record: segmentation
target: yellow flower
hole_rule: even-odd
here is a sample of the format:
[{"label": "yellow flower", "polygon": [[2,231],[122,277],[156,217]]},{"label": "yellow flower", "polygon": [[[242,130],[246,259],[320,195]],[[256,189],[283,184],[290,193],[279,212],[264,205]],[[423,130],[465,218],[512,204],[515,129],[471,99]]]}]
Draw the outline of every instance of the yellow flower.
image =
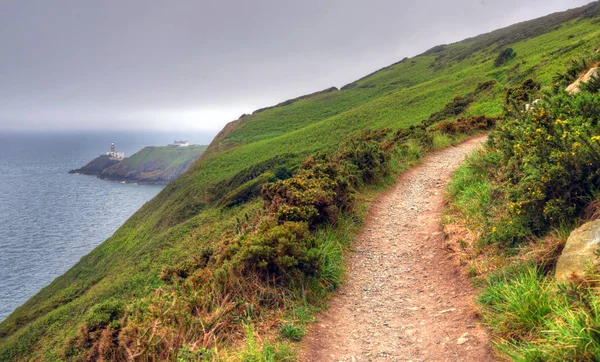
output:
[{"label": "yellow flower", "polygon": [[492,231],[494,234],[497,230],[497,228],[495,227],[494,228],[493,226]]}]

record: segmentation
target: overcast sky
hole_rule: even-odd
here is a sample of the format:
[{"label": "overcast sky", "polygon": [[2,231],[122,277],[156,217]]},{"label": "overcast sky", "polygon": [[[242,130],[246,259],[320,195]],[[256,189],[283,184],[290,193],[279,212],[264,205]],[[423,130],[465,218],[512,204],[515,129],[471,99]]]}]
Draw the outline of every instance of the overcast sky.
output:
[{"label": "overcast sky", "polygon": [[589,0],[306,0],[169,1],[165,0],[35,1],[14,0],[0,2],[0,130],[118,130],[122,129],[217,130],[240,115],[293,97],[333,86],[340,87],[375,70],[443,43],[449,43],[521,21],[586,4]]}]

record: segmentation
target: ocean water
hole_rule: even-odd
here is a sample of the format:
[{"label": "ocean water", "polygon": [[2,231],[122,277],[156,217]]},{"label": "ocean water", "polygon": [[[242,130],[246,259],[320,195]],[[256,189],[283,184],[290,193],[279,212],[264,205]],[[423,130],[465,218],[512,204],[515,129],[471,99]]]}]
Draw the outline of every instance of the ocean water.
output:
[{"label": "ocean water", "polygon": [[[4,320],[13,310],[66,271],[82,257],[113,234],[135,211],[161,191],[163,186],[126,184],[101,180],[91,176],[67,174],[69,170],[80,167],[98,155],[107,151],[111,142],[115,142],[118,150],[130,155],[145,146],[166,144],[183,136],[175,134],[141,133],[88,133],[46,134],[0,133],[0,321]],[[186,134],[183,138],[202,144],[209,143],[212,135],[206,134]]]}]

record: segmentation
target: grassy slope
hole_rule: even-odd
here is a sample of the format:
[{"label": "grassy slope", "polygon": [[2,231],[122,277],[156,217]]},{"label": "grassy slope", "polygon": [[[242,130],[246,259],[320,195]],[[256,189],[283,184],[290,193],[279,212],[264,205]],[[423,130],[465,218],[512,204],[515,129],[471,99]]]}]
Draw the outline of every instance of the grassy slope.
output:
[{"label": "grassy slope", "polygon": [[130,167],[134,168],[150,162],[156,163],[166,168],[171,167],[175,167],[186,162],[190,159],[198,156],[205,151],[207,146],[172,147],[164,146],[162,147],[146,147],[124,160],[123,163]]},{"label": "grassy slope", "polygon": [[[224,181],[250,166],[282,154],[292,153],[295,161],[314,151],[335,148],[350,134],[366,128],[405,127],[418,123],[440,109],[457,94],[472,92],[478,83],[493,79],[499,82],[490,96],[480,98],[468,111],[472,114],[499,115],[504,86],[517,83],[530,74],[547,83],[555,72],[564,68],[572,56],[598,45],[599,30],[593,19],[577,20],[558,26],[558,20],[543,19],[539,28],[529,24],[475,38],[439,49],[394,65],[373,74],[342,90],[317,94],[289,105],[267,109],[229,125],[226,132],[216,139],[203,156],[186,173],[166,187],[160,194],[141,209],[109,239],[94,250],[68,271],[19,308],[0,325],[0,359],[25,355],[51,359],[55,357],[55,351],[66,338],[73,335],[91,307],[111,298],[129,300],[146,295],[162,284],[157,276],[163,265],[176,263],[203,244],[218,239],[235,225],[235,216],[251,205],[230,209],[217,208],[210,203],[212,185]],[[503,44],[513,46],[518,56],[500,68],[495,68],[493,63]],[[537,29],[536,38],[522,39],[523,29]]]}]

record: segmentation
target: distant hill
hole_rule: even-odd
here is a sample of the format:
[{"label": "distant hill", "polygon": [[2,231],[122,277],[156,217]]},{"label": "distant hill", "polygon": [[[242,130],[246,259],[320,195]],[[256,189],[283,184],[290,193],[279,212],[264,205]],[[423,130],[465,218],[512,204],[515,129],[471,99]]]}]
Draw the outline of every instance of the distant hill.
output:
[{"label": "distant hill", "polygon": [[106,155],[102,155],[88,163],[80,169],[72,170],[68,173],[73,173],[91,175],[95,175],[102,179],[124,182],[146,184],[166,184],[172,181],[186,171],[191,164],[206,150],[207,146],[171,147],[167,146],[161,147],[146,147],[131,156],[121,161],[113,159]]}]

